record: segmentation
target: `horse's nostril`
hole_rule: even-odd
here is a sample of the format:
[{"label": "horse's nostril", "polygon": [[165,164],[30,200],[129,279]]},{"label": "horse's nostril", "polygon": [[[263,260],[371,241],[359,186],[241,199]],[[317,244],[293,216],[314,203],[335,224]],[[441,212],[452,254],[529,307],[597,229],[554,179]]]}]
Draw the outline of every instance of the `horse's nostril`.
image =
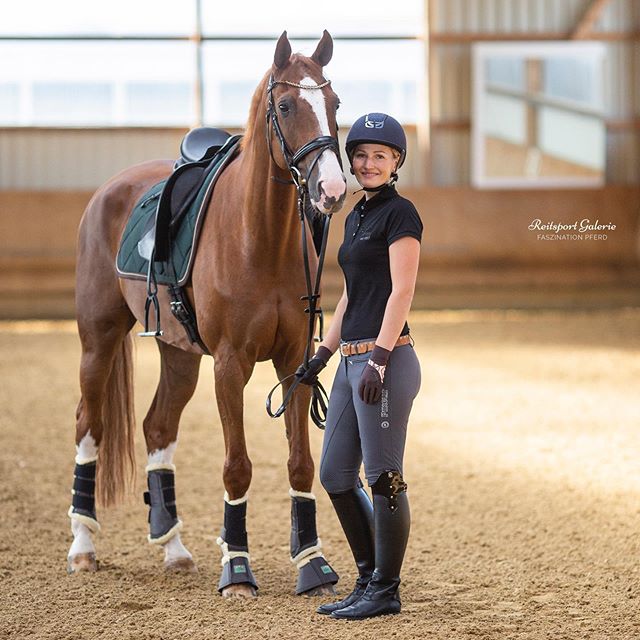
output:
[{"label": "horse's nostril", "polygon": [[319,181],[318,186],[320,195],[325,195],[328,199],[329,197],[335,202],[338,198],[342,198],[346,193],[346,181],[344,178],[340,181],[330,181],[326,190],[325,187],[325,181]]}]

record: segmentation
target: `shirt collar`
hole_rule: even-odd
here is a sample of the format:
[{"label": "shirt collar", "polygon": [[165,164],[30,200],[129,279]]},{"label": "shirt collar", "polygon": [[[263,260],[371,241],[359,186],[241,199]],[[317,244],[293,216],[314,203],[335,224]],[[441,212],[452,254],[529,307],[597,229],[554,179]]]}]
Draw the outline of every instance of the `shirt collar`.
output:
[{"label": "shirt collar", "polygon": [[397,192],[394,185],[386,185],[385,188],[380,191],[373,197],[368,200],[367,201],[364,195],[357,203],[355,207],[356,209],[364,211],[365,213],[377,207],[385,201],[396,196]]}]

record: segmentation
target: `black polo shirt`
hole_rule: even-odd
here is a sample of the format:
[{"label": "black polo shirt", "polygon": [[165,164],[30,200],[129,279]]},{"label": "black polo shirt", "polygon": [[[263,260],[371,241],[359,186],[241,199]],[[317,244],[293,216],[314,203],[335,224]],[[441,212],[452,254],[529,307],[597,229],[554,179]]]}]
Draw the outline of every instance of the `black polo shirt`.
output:
[{"label": "black polo shirt", "polygon": [[[416,209],[410,201],[400,196],[394,186],[388,186],[368,201],[363,197],[346,217],[344,241],[338,252],[338,261],[345,275],[348,303],[342,322],[341,335],[342,340],[349,341],[377,337],[380,331],[387,302],[392,290],[389,260],[389,246],[401,237],[409,236],[421,241],[423,226]],[[401,335],[409,334],[409,328],[406,322]]]}]

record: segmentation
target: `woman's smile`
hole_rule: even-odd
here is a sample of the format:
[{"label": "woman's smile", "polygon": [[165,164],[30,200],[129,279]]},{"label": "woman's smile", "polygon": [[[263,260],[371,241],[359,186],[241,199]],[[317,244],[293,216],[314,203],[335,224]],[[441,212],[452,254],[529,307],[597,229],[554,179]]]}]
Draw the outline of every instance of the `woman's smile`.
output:
[{"label": "woman's smile", "polygon": [[362,187],[377,187],[390,181],[391,175],[396,169],[399,155],[392,149],[386,145],[367,143],[358,145],[354,153],[352,164],[355,176]]}]

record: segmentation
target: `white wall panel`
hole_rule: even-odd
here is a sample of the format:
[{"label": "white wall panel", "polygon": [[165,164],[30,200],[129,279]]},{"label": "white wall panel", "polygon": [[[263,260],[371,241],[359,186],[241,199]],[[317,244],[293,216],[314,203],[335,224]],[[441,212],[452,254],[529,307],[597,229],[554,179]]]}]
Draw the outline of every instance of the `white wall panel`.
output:
[{"label": "white wall panel", "polygon": [[470,136],[469,132],[445,131],[439,131],[432,134],[432,168],[433,184],[440,186],[454,186],[470,183],[470,169],[469,165],[470,145]]},{"label": "white wall panel", "polygon": [[0,189],[66,190],[93,189],[122,169],[147,159],[176,157],[183,132],[179,130],[163,130],[159,129],[139,130],[114,129],[110,130],[80,129],[1,129],[0,134]]},{"label": "white wall panel", "polygon": [[[576,24],[588,5],[588,0],[431,0],[435,3],[432,10],[434,19],[432,27],[435,32],[499,32],[554,31],[566,32]],[[624,15],[630,9],[614,7],[607,9],[607,15],[612,14],[610,20],[619,21],[618,14]],[[629,2],[629,0],[615,0],[615,4]]]},{"label": "white wall panel", "polygon": [[638,0],[611,0],[605,9],[601,18],[595,26],[593,30],[600,31],[631,31],[633,27],[633,3]]},{"label": "white wall panel", "polygon": [[607,182],[611,184],[636,184],[640,183],[640,146],[638,143],[638,136],[637,132],[633,135],[622,132],[610,132],[607,137]]},{"label": "white wall panel", "polygon": [[639,79],[632,77],[633,47],[626,43],[609,43],[607,47],[607,52],[605,58],[605,112],[608,118],[625,118],[630,117],[633,111],[634,91]]},{"label": "white wall panel", "polygon": [[[155,129],[0,129],[0,190],[93,190],[124,168],[143,161],[161,158],[175,159],[179,153],[179,147],[184,131],[176,129]],[[408,149],[407,159],[400,173],[400,185],[410,187],[424,184],[426,169],[423,160],[424,156],[420,154],[416,127],[407,125]],[[348,168],[348,162],[343,153],[343,165]],[[240,129],[230,129],[230,133],[241,133]],[[346,132],[340,137],[343,144]],[[353,187],[358,188],[354,180]]]}]

